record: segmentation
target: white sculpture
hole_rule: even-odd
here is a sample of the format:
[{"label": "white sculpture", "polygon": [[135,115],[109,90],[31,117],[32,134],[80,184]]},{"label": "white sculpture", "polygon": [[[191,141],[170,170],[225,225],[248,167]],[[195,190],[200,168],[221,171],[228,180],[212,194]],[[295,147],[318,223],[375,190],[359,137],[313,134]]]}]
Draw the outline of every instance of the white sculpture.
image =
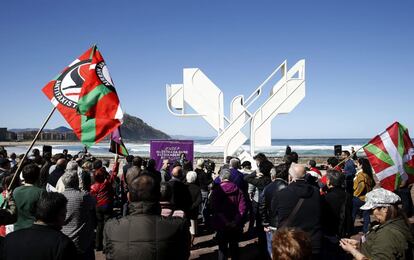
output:
[{"label": "white sculpture", "polygon": [[[271,146],[271,122],[273,118],[279,114],[285,114],[290,112],[302,101],[305,96],[305,60],[298,61],[292,68],[288,70],[286,60],[275,69],[265,81],[245,100],[243,95],[235,96],[231,102],[229,118],[224,115],[223,96],[222,92],[200,69],[192,68],[183,70],[183,84],[174,84],[166,86],[167,101],[167,107],[172,114],[182,117],[201,116],[216,130],[218,134],[216,138],[212,141],[211,146],[224,146],[224,158],[229,155],[232,156],[238,156],[241,161],[247,160],[252,161],[252,166],[254,165],[252,157],[255,153],[256,147]],[[249,112],[249,108],[264,94],[264,89],[267,85],[271,86],[270,93],[266,100],[253,112]],[[241,147],[248,139],[250,136],[250,151],[246,151]],[[186,113],[185,109],[189,105],[196,113]],[[248,134],[242,133],[246,126],[249,130]],[[278,72],[281,74],[279,79],[272,85],[277,78]]]}]

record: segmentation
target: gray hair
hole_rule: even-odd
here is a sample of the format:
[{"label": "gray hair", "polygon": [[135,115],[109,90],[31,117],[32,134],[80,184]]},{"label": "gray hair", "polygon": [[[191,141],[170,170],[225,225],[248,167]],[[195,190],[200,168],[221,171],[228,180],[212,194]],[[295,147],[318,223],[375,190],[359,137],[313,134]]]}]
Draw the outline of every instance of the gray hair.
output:
[{"label": "gray hair", "polygon": [[235,158],[233,158],[230,160],[230,164],[231,168],[235,168],[238,169],[240,165],[240,163],[239,159]]},{"label": "gray hair", "polygon": [[196,181],[197,177],[197,173],[193,171],[189,171],[188,173],[187,171],[186,177],[187,183],[194,183]]},{"label": "gray hair", "polygon": [[231,175],[231,171],[228,169],[222,169],[220,173],[220,178],[222,181],[225,180],[229,180]]},{"label": "gray hair", "polygon": [[66,171],[72,171],[76,170],[77,172],[78,168],[78,163],[75,161],[72,160],[68,162],[66,166]]},{"label": "gray hair", "polygon": [[289,169],[289,174],[292,178],[294,180],[299,179],[303,179],[306,173],[304,166],[296,163],[292,163]]},{"label": "gray hair", "polygon": [[62,176],[62,181],[66,189],[67,188],[79,188],[79,178],[78,174],[77,169],[75,170],[66,170],[64,174]]},{"label": "gray hair", "polygon": [[271,180],[276,180],[274,179],[278,178],[278,174],[275,167],[272,167],[272,169],[270,171]]}]

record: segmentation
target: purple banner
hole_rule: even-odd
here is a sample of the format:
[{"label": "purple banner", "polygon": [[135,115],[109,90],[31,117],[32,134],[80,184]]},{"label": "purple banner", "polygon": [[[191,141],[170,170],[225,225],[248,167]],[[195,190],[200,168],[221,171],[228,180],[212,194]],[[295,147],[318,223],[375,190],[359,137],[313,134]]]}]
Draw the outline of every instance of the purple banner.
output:
[{"label": "purple banner", "polygon": [[169,162],[172,164],[180,159],[180,155],[184,152],[186,160],[193,162],[194,158],[194,142],[191,140],[152,140],[150,143],[150,158],[156,160],[156,169],[160,171],[164,159],[169,159]]}]

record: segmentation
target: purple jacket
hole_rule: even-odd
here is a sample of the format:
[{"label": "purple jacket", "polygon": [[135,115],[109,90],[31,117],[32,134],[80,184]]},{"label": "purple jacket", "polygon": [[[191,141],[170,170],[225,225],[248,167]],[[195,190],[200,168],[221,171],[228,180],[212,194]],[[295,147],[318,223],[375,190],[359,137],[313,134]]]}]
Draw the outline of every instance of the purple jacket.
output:
[{"label": "purple jacket", "polygon": [[[238,169],[232,168],[231,167],[230,172],[231,172],[230,181],[237,185],[238,188],[247,193],[248,185],[244,180],[244,175]],[[214,183],[219,184],[221,183],[221,181],[220,177],[217,177],[214,181]]]},{"label": "purple jacket", "polygon": [[225,181],[219,185],[215,186],[212,192],[211,197],[211,203],[213,214],[212,221],[212,225],[214,229],[218,230],[222,230],[230,228],[238,228],[238,229],[242,227],[242,219],[246,212],[246,203],[245,198],[242,191],[237,187],[237,185],[229,181]]}]

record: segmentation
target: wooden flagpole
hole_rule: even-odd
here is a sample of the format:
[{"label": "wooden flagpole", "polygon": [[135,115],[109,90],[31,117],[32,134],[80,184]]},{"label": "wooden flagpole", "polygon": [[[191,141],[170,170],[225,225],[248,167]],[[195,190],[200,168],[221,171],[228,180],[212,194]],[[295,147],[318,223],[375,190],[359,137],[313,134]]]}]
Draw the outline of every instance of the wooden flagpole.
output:
[{"label": "wooden flagpole", "polygon": [[56,109],[55,105],[45,120],[43,124],[40,129],[39,129],[32,142],[28,149],[21,160],[20,161],[17,169],[7,189],[8,191],[11,188],[15,180],[16,176],[18,176],[21,170],[23,164],[32,148],[36,142],[39,136],[50,119],[53,114],[56,110]]},{"label": "wooden flagpole", "polygon": [[[350,158],[360,150],[368,144],[369,144],[369,142],[363,145],[358,149],[355,151],[349,156],[343,160],[339,163],[338,162],[338,166],[345,162],[346,161]],[[380,136],[388,130],[385,130],[383,131],[376,136]],[[392,125],[399,122],[394,122],[394,123],[390,125]]]},{"label": "wooden flagpole", "polygon": [[362,145],[359,149],[358,149],[352,153],[347,157],[341,161],[339,162],[337,166],[339,166],[348,160],[348,159],[353,157],[353,155],[355,155],[359,150],[363,149],[363,147],[367,144]]},{"label": "wooden flagpole", "polygon": [[115,163],[117,163],[119,157],[118,152],[118,146],[119,144],[115,142],[115,151],[116,149],[115,158]]}]

